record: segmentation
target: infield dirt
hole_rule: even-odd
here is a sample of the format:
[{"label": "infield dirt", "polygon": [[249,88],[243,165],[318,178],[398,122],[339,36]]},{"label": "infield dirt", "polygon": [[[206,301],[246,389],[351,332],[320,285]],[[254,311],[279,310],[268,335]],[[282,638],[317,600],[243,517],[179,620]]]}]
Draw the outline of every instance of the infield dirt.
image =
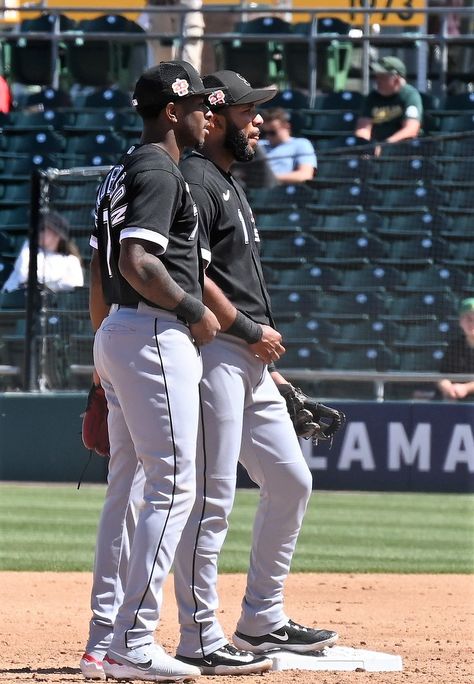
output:
[{"label": "infield dirt", "polygon": [[[385,652],[403,656],[404,672],[373,673],[363,672],[322,672],[298,671],[270,672],[263,675],[230,677],[201,677],[201,683],[250,684],[394,684],[474,684],[474,575],[360,575],[338,574],[292,574],[286,584],[286,609],[291,618],[306,625],[336,629],[340,635],[339,645]],[[78,666],[87,632],[91,575],[87,573],[6,573],[0,573],[1,600],[0,679],[1,684],[18,684],[24,682],[84,682]],[[221,599],[219,618],[230,637],[237,619],[245,581],[244,575],[220,576],[219,587]],[[156,637],[171,654],[175,652],[178,628],[171,577],[166,586],[162,618]]]}]

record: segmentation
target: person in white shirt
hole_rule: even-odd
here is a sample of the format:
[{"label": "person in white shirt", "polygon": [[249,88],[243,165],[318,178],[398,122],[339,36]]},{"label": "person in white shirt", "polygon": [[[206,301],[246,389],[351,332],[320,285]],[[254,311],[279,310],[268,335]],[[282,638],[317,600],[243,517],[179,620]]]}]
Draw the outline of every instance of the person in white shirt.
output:
[{"label": "person in white shirt", "polygon": [[[37,268],[38,282],[53,291],[61,291],[84,286],[84,277],[79,249],[75,243],[69,237],[69,227],[67,221],[60,215],[55,212],[50,212],[41,219],[40,233],[38,237],[39,247],[37,257]],[[29,244],[26,240],[17,258],[12,272],[2,288],[3,292],[10,292],[26,286],[28,280],[29,260]]]}]

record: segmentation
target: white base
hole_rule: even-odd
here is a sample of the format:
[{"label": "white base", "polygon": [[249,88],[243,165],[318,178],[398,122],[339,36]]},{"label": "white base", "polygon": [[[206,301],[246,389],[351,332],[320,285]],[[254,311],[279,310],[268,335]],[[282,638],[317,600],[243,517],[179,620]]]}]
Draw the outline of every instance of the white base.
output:
[{"label": "white base", "polygon": [[402,657],[385,653],[347,647],[335,646],[316,653],[302,654],[281,650],[268,652],[264,655],[273,661],[272,670],[288,670],[292,669],[305,670],[334,671],[355,671],[355,670],[372,672],[403,671]]}]

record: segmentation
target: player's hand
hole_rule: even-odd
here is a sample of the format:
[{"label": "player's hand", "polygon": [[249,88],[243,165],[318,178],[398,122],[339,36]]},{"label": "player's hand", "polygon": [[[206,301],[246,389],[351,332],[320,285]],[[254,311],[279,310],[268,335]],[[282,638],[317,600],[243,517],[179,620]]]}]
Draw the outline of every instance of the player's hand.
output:
[{"label": "player's hand", "polygon": [[260,358],[266,364],[277,361],[286,351],[282,343],[282,337],[280,333],[270,326],[265,325],[261,325],[263,332],[261,339],[259,341],[249,345],[250,348],[256,356]]},{"label": "player's hand", "polygon": [[209,308],[205,307],[205,312],[201,319],[196,323],[189,325],[190,331],[197,345],[201,346],[213,341],[220,329],[220,325],[215,315]]}]

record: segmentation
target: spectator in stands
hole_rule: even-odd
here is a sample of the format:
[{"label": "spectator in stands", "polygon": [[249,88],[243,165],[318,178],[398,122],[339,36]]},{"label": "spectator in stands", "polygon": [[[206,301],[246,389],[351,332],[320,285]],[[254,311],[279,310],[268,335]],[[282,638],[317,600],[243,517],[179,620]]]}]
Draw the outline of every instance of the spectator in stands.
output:
[{"label": "spectator in stands", "polygon": [[317,168],[317,158],[312,144],[307,138],[296,138],[292,136],[291,131],[290,115],[285,109],[277,107],[262,110],[263,123],[260,130],[260,135],[263,139],[259,143],[265,151],[269,165],[278,181],[283,184],[290,184],[312,180]]},{"label": "spectator in stands", "polygon": [[473,380],[460,382],[450,380],[446,377],[438,383],[438,388],[443,397],[449,399],[474,401],[474,298],[468,298],[461,301],[459,312],[459,324],[462,331],[450,342],[440,367],[440,372],[444,374],[473,374]]},{"label": "spectator in stands", "polygon": [[407,139],[417,137],[420,133],[423,114],[422,100],[419,92],[406,82],[406,66],[399,58],[392,56],[387,56],[372,64],[372,70],[375,75],[376,88],[369,93],[364,100],[354,133],[358,137],[370,141],[394,143]]},{"label": "spectator in stands", "polygon": [[[40,232],[38,237],[39,247],[37,257],[37,266],[38,282],[44,285],[53,291],[66,290],[84,286],[84,278],[79,250],[76,244],[69,237],[69,227],[67,221],[60,215],[55,212],[50,212],[41,219]],[[29,244],[26,240],[17,258],[12,272],[2,288],[6,293],[26,286],[28,280],[29,262]]]},{"label": "spectator in stands", "polygon": [[[183,42],[181,46],[177,40],[164,38],[153,40],[149,56],[150,67],[162,61],[168,61],[178,59],[191,63],[197,71],[201,71],[203,44],[202,36],[204,32],[204,17],[201,11],[202,5],[202,0],[147,0],[148,7],[169,7],[169,12],[143,12],[137,22],[147,31],[151,33],[166,33],[181,36]],[[189,12],[177,13],[172,11],[173,7],[182,8],[188,8]]]}]

